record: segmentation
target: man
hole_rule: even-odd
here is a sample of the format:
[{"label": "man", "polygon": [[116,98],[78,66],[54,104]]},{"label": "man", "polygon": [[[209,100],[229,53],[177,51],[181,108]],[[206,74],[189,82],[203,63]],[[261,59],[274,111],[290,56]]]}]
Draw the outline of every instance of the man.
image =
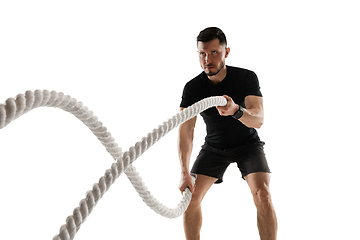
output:
[{"label": "man", "polygon": [[184,232],[187,240],[195,240],[200,239],[200,230],[202,222],[201,202],[209,188],[215,183],[221,183],[225,171],[230,163],[236,162],[238,167],[251,190],[257,210],[257,217],[259,233],[261,240],[275,240],[277,232],[277,221],[269,190],[270,173],[263,149],[264,143],[260,141],[256,129],[262,126],[264,117],[262,96],[256,74],[249,70],[227,66],[225,64],[225,58],[229,56],[230,49],[227,45],[225,34],[218,28],[212,27],[202,30],[197,38],[197,43],[200,65],[204,71],[199,75],[187,83],[184,89],[180,108],[181,110],[206,97],[223,95],[227,100],[227,105],[208,109],[201,114],[206,124],[207,134],[204,144],[190,172],[197,174],[195,186],[193,187],[189,169],[189,165],[193,144],[193,136],[196,118],[191,119],[179,126],[179,136],[178,147],[181,166],[181,176],[179,188],[182,193],[188,187],[193,194],[190,204],[184,215]]}]

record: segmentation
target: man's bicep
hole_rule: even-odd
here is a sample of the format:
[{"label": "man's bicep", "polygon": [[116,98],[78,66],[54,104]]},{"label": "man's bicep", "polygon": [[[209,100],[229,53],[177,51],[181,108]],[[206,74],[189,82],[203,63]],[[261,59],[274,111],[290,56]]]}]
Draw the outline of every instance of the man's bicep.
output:
[{"label": "man's bicep", "polygon": [[249,95],[245,97],[245,107],[246,109],[250,109],[257,108],[262,110],[263,108],[263,98],[259,96],[251,95]]}]

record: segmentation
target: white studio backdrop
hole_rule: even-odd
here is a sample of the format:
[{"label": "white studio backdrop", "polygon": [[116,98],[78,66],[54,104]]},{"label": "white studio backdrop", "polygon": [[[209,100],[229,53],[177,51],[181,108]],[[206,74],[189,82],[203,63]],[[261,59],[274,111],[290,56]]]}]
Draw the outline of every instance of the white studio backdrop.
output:
[{"label": "white studio backdrop", "polygon": [[[184,1],[177,3],[165,1],[8,1],[2,0],[0,6],[0,102],[29,90],[44,89],[60,91],[77,99],[93,110],[125,151],[163,122],[177,113],[184,84],[201,72],[196,53],[196,37],[200,30],[210,26],[220,27],[226,33],[231,51],[226,64],[251,69],[258,74],[264,99],[266,117],[264,126],[259,130],[272,172],[271,190],[279,222],[278,239],[358,239],[357,228],[360,222],[356,217],[360,212],[357,198],[359,158],[358,152],[359,126],[357,87],[360,77],[358,70],[360,55],[358,25],[359,19],[356,1],[208,1]],[[113,160],[96,138],[79,120],[62,110],[42,107],[24,115],[0,131],[0,181],[2,186],[0,196],[0,230],[5,239],[52,239],[79,202],[111,165]],[[75,239],[184,239],[181,218],[170,220],[158,216],[143,203],[123,174],[104,196],[76,235]],[[224,183],[212,187],[203,202],[203,239],[257,239],[256,212],[250,192],[235,165],[231,165],[225,175]],[[162,202],[174,208],[182,196],[177,188],[180,175],[177,153],[177,130],[174,130],[156,144],[134,163],[152,193]],[[192,160],[196,157],[205,136],[205,128],[202,119],[198,117]]]}]

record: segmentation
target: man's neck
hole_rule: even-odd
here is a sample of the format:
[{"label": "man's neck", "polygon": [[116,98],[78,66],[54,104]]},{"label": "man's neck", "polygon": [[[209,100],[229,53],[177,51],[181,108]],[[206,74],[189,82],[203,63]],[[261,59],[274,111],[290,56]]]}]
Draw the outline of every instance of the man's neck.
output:
[{"label": "man's neck", "polygon": [[212,76],[208,76],[209,80],[215,85],[219,84],[226,76],[227,74],[227,69],[225,64],[224,66],[216,75]]}]

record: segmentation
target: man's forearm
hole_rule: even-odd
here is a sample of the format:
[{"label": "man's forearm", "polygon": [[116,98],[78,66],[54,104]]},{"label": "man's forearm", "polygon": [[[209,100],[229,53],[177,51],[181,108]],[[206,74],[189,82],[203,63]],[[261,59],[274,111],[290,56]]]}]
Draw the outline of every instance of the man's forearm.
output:
[{"label": "man's forearm", "polygon": [[181,171],[181,175],[179,187],[180,191],[183,192],[188,187],[193,194],[194,188],[193,181],[191,176],[190,175],[190,171],[189,167],[190,163],[190,159],[193,147],[193,139],[194,129],[196,118],[196,117],[183,124],[179,127],[178,152],[180,161]]},{"label": "man's forearm", "polygon": [[[243,111],[243,115],[238,119],[240,121],[246,126],[250,128],[260,128],[262,125],[264,121],[264,113],[263,108],[262,97],[254,96],[247,96],[245,99],[245,106],[249,107],[247,108],[242,108]],[[226,106],[218,106],[216,107],[219,112],[220,116],[229,116],[233,115],[239,110],[240,106],[234,102],[232,98],[226,95],[223,95],[227,100],[228,101]]]},{"label": "man's forearm", "polygon": [[193,145],[192,141],[192,137],[190,136],[184,137],[180,132],[179,136],[178,147],[178,152],[180,161],[181,171],[183,173],[189,173],[189,169],[190,159],[192,151]]},{"label": "man's forearm", "polygon": [[193,147],[194,128],[195,126],[196,121],[196,117],[193,117],[195,118],[189,120],[181,125],[180,125],[179,129],[178,148],[179,159],[180,159],[181,172],[187,174],[189,173],[189,169],[190,159]]},{"label": "man's forearm", "polygon": [[251,109],[247,109],[243,108],[243,116],[238,120],[240,121],[246,126],[250,128],[259,128],[263,125],[264,119],[264,115],[262,110],[260,109],[255,108]]}]

